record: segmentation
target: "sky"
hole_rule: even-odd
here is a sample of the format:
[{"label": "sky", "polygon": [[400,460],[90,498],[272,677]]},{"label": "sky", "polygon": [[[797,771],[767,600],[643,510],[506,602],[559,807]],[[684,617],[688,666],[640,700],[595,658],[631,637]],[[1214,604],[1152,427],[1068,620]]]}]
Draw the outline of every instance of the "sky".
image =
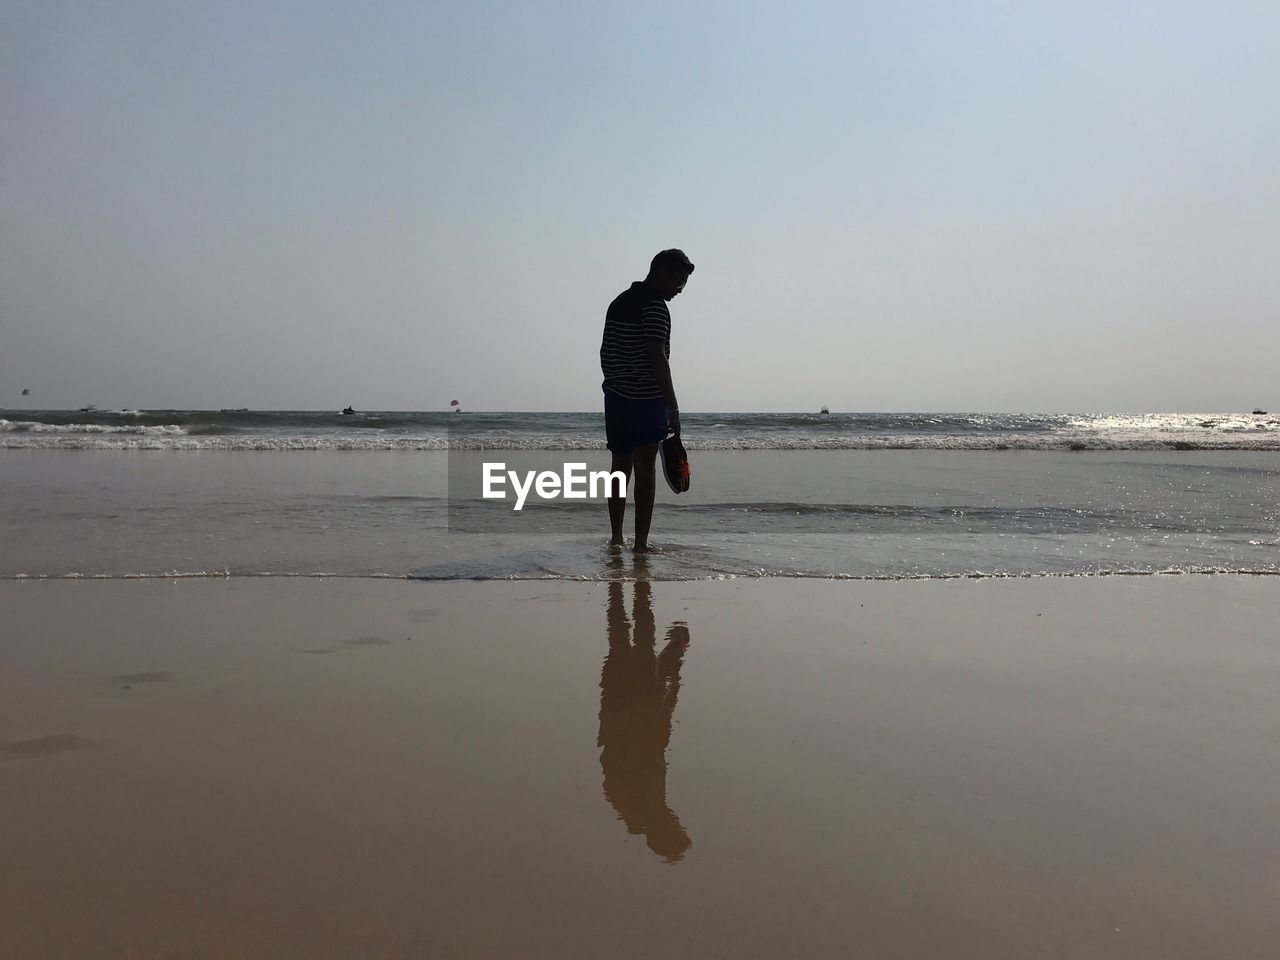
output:
[{"label": "sky", "polygon": [[672,375],[684,410],[995,411],[1229,411],[1280,407],[1280,112],[1280,6],[1272,2],[688,2],[246,3],[0,1],[0,406],[443,410],[456,397],[472,410],[599,410],[598,350],[605,309],[663,247],[680,246],[697,266],[685,292],[672,303]]}]

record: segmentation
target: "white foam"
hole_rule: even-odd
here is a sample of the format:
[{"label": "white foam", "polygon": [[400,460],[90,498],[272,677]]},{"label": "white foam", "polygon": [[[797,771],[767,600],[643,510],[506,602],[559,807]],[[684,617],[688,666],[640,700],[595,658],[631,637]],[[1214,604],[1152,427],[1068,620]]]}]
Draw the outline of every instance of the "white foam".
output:
[{"label": "white foam", "polygon": [[[604,449],[603,438],[525,436],[451,441],[443,437],[365,436],[192,436],[177,427],[97,428],[80,433],[51,428],[27,432],[5,431],[0,422],[0,449],[213,451],[363,451],[526,450],[570,451]],[[1178,449],[1280,451],[1280,433],[1259,435],[1187,433],[1157,435],[1136,433],[1121,436],[1092,434],[965,436],[855,436],[833,437],[742,436],[695,439],[687,435],[683,440],[689,450],[833,450],[1078,451],[1161,450]]]},{"label": "white foam", "polygon": [[1156,569],[1118,568],[1053,572],[993,572],[866,574],[768,571],[762,568],[731,572],[629,574],[618,571],[585,574],[499,573],[464,576],[387,573],[352,574],[323,571],[305,572],[244,571],[230,572],[225,570],[109,573],[31,573],[0,574],[0,581],[43,580],[217,580],[266,579],[404,580],[436,582],[530,581],[599,582],[643,580],[677,582],[748,580],[812,580],[884,582],[913,581],[1086,579],[1215,576],[1242,577],[1280,577],[1280,571],[1264,569],[1233,569],[1217,566],[1189,566]]},{"label": "white foam", "polygon": [[32,434],[75,435],[124,434],[128,435],[171,436],[187,435],[186,428],[173,424],[151,425],[110,425],[73,423],[69,424],[50,424],[33,421],[11,421],[0,418],[0,433],[13,434],[21,433]]},{"label": "white foam", "polygon": [[[956,431],[920,429],[920,424],[941,425],[945,417],[916,416],[895,426],[895,418],[885,419],[886,429],[828,431],[797,427],[787,429],[721,420],[686,433],[685,445],[692,450],[857,450],[898,449],[921,450],[1152,450],[1179,449],[1280,451],[1280,418],[1233,414],[1142,414],[1056,417],[1049,428],[1006,429],[1040,419],[1030,415],[968,416],[952,418],[981,430],[959,427]],[[90,450],[371,451],[502,450],[600,450],[605,446],[602,432],[595,429],[558,432],[498,428],[465,434],[434,427],[409,433],[375,430],[313,432],[295,427],[227,432],[212,424],[49,424],[36,421],[0,419],[0,447]]]}]

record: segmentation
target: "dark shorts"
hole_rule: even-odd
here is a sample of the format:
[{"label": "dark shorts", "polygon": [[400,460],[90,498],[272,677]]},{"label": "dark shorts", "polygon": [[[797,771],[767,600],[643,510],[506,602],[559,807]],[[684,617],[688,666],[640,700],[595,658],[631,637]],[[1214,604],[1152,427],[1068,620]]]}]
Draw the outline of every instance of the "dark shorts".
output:
[{"label": "dark shorts", "polygon": [[630,399],[621,397],[606,390],[604,394],[607,449],[617,453],[626,453],[640,446],[660,443],[668,435],[668,421],[666,404],[664,398],[646,399]]}]

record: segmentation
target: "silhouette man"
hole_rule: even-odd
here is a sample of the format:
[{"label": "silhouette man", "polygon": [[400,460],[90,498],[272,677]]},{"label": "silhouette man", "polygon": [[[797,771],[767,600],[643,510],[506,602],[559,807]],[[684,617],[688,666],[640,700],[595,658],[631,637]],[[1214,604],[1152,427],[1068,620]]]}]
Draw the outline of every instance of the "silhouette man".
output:
[{"label": "silhouette man", "polygon": [[[656,491],[656,459],[660,444],[669,433],[681,436],[679,409],[669,365],[671,318],[667,303],[682,292],[695,266],[680,249],[665,249],[653,257],[646,279],[635,282],[612,301],[607,310],[600,351],[607,448],[612,452],[612,470],[635,476],[634,495],[636,506],[634,552],[641,554],[651,551],[648,540]],[[612,545],[622,546],[627,494],[625,488],[620,496],[610,496],[608,503]]]},{"label": "silhouette man", "polygon": [[677,622],[668,627],[664,649],[656,653],[656,634],[650,582],[635,582],[631,619],[626,616],[622,582],[610,582],[607,615],[609,651],[602,666],[599,737],[604,794],[632,835],[644,835],[648,847],[670,864],[680,860],[692,842],[666,801],[666,750],[670,741],[672,717],[676,704],[684,653],[690,643],[687,625]]}]

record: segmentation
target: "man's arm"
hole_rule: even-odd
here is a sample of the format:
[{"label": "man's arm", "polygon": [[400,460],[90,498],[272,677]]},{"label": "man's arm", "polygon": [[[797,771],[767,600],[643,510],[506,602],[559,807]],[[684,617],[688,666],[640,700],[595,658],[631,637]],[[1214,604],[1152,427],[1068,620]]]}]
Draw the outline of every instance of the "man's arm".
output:
[{"label": "man's arm", "polygon": [[645,342],[652,370],[667,405],[670,427],[675,435],[680,436],[679,410],[668,361],[665,354],[663,341],[650,339]]}]

